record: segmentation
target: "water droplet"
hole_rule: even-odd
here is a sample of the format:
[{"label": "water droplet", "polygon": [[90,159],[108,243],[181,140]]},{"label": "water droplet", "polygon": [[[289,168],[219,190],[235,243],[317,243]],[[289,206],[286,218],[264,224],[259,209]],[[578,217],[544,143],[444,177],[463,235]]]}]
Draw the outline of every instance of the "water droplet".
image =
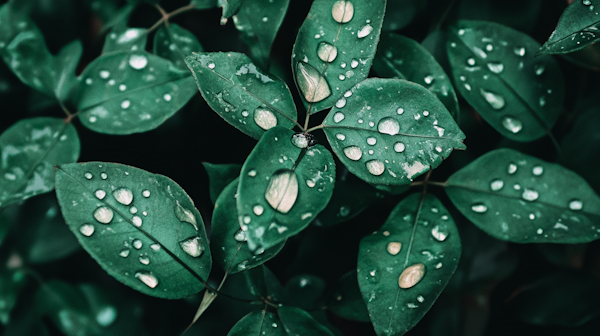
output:
[{"label": "water droplet", "polygon": [[130,207],[129,211],[131,214],[135,214],[139,211],[138,210],[135,206],[131,206],[133,207]]},{"label": "water droplet", "polygon": [[106,196],[106,192],[103,190],[99,189],[97,190],[96,190],[94,194],[96,197],[97,198],[101,200]]},{"label": "water droplet", "polygon": [[428,84],[432,84],[435,78],[436,77],[434,77],[430,75],[424,78],[425,83]]},{"label": "water droplet", "polygon": [[257,173],[256,170],[251,170],[248,172],[248,176],[253,177],[255,177]]},{"label": "water droplet", "polygon": [[503,96],[490,92],[480,89],[480,92],[483,98],[489,103],[491,107],[498,110],[503,108],[505,105],[505,100]]},{"label": "water droplet", "polygon": [[87,172],[84,174],[84,176],[87,180],[91,180],[93,176],[92,175],[91,173]]},{"label": "water droplet", "polygon": [[171,95],[167,93],[168,94],[164,94],[163,97],[163,99],[168,102],[172,100],[172,96]]},{"label": "water droplet", "polygon": [[343,151],[346,157],[348,157],[350,160],[357,161],[361,159],[363,153],[362,152],[360,148],[356,146],[351,146],[344,148]]},{"label": "water droplet", "polygon": [[509,131],[515,134],[521,131],[523,126],[521,121],[518,119],[511,117],[504,117],[502,121],[502,125]]},{"label": "water droplet", "polygon": [[342,98],[338,100],[335,105],[338,108],[343,108],[346,104],[346,99],[344,98]]},{"label": "water droplet", "polygon": [[353,18],[354,10],[353,4],[349,1],[343,1],[339,0],[341,1],[337,1],[333,4],[332,11],[332,16],[335,21],[339,23],[347,23]]},{"label": "water droplet", "polygon": [[468,64],[472,66],[474,66],[476,63],[475,59],[471,58],[470,57],[467,61]]},{"label": "water droplet", "polygon": [[263,107],[258,107],[254,112],[254,120],[259,127],[265,130],[268,130],[273,127],[277,126],[277,118],[270,110]]},{"label": "water droplet", "polygon": [[533,175],[538,176],[542,175],[544,170],[545,169],[541,166],[534,166],[532,170]]},{"label": "water droplet", "polygon": [[540,107],[544,107],[546,104],[546,98],[543,96],[542,95],[539,99],[539,103]]},{"label": "water droplet", "polygon": [[234,238],[235,240],[239,242],[243,242],[247,241],[247,237],[245,232],[241,229],[240,229],[235,233]]},{"label": "water droplet", "polygon": [[208,68],[210,69],[214,69],[215,67],[215,63],[212,63],[212,62],[208,64]]},{"label": "water droplet", "polygon": [[534,201],[538,199],[539,195],[540,194],[536,191],[531,189],[525,188],[522,194],[522,198],[528,201]]},{"label": "water droplet", "polygon": [[337,55],[337,48],[331,44],[326,42],[320,42],[317,49],[317,54],[320,59],[324,62],[332,62],[336,59]]},{"label": "water droplet", "polygon": [[393,118],[389,117],[385,117],[380,120],[377,127],[379,132],[384,134],[395,135],[399,133],[400,127],[398,121]]},{"label": "water droplet", "polygon": [[142,220],[139,216],[135,216],[132,218],[132,222],[136,227],[140,227],[142,224]]},{"label": "water droplet", "polygon": [[129,61],[129,65],[133,68],[139,70],[145,68],[148,62],[147,58],[143,55],[139,55],[135,54],[130,56]]},{"label": "water droplet", "polygon": [[121,104],[121,108],[124,109],[126,109],[130,107],[131,103],[129,100],[124,100]]},{"label": "water droplet", "polygon": [[402,244],[399,242],[390,242],[387,246],[387,251],[392,255],[396,255],[400,252]]},{"label": "water droplet", "polygon": [[121,92],[125,91],[127,87],[125,86],[127,85],[122,84],[120,86],[119,84],[119,89]]},{"label": "water droplet", "polygon": [[82,224],[79,229],[80,233],[87,237],[91,236],[94,232],[95,229],[93,225],[89,224]]},{"label": "water droplet", "polygon": [[148,198],[150,195],[150,191],[148,190],[143,190],[142,192],[142,196],[146,198]]},{"label": "water droplet", "polygon": [[571,200],[569,204],[569,208],[572,210],[577,211],[582,209],[583,205],[582,201],[581,201],[577,199],[573,199],[575,200]]},{"label": "water droplet", "polygon": [[316,184],[315,181],[311,180],[306,180],[306,182],[307,186],[311,188],[315,187]]},{"label": "water droplet", "polygon": [[512,175],[513,174],[517,171],[517,165],[513,163],[510,163],[508,167],[508,174]]},{"label": "water droplet", "polygon": [[487,65],[490,71],[497,74],[501,73],[503,71],[504,67],[502,63],[488,63]]},{"label": "water droplet", "polygon": [[490,184],[490,187],[492,191],[498,191],[502,189],[504,185],[504,183],[502,180],[498,179],[495,179],[497,180],[493,180]]},{"label": "water droplet", "polygon": [[433,228],[431,232],[433,237],[437,240],[441,242],[445,240],[448,236],[449,232],[447,226],[444,224],[440,225],[437,225]]},{"label": "water droplet", "polygon": [[134,239],[132,243],[133,247],[138,250],[143,246],[143,245],[142,241],[138,239]]},{"label": "water droplet", "polygon": [[295,172],[291,170],[280,170],[273,175],[270,180],[265,192],[265,198],[270,205],[279,212],[284,213],[289,212],[295,203],[298,195],[298,181]]},{"label": "water droplet", "polygon": [[322,100],[331,95],[331,91],[326,80],[315,68],[308,64],[300,61],[297,65],[297,80],[298,86],[304,97],[309,102],[317,102]]},{"label": "water droplet", "polygon": [[93,215],[96,220],[101,223],[105,224],[109,224],[112,220],[114,215],[113,211],[109,208],[107,207],[101,206],[94,211]]},{"label": "water droplet", "polygon": [[524,56],[526,52],[526,49],[523,47],[515,47],[513,50],[514,53],[518,56]]},{"label": "water droplet", "polygon": [[158,284],[158,281],[155,276],[148,272],[136,272],[135,277],[142,281],[146,285],[151,288],[155,288]]},{"label": "water droplet", "polygon": [[146,256],[140,256],[138,259],[141,264],[148,265],[150,263],[150,259]]},{"label": "water droplet", "polygon": [[397,114],[400,115],[404,113],[404,109],[402,108],[398,108],[397,110]]},{"label": "water droplet", "polygon": [[423,116],[427,117],[428,115],[429,117],[430,112],[426,110],[423,111]]},{"label": "water droplet", "polygon": [[366,25],[358,31],[357,36],[359,38],[363,38],[367,36],[373,31],[373,27],[369,24]]},{"label": "water droplet", "polygon": [[119,188],[115,190],[114,190],[112,194],[116,201],[124,205],[129,205],[132,203],[133,199],[133,195],[132,191],[126,188]]},{"label": "water droplet", "polygon": [[582,0],[583,5],[589,6],[590,4],[591,6],[591,0]]},{"label": "water droplet", "polygon": [[369,172],[373,175],[377,176],[382,175],[385,170],[385,165],[380,161],[376,159],[375,160],[371,160],[366,162],[366,167]]},{"label": "water droplet", "polygon": [[471,206],[472,211],[476,212],[477,213],[484,213],[489,209],[485,205],[481,203],[478,203]]},{"label": "water droplet", "polygon": [[545,70],[545,66],[541,64],[536,64],[534,67],[535,74],[538,76],[539,76],[543,74]]},{"label": "water droplet", "polygon": [[104,79],[106,79],[110,76],[110,72],[105,70],[103,70],[99,72],[100,77]]},{"label": "water droplet", "polygon": [[197,257],[201,256],[204,250],[204,248],[200,237],[192,237],[180,242],[179,243],[181,249],[189,255],[193,257]]},{"label": "water droplet", "polygon": [[108,176],[106,173],[102,172],[100,175],[101,179],[106,180]]},{"label": "water droplet", "polygon": [[337,139],[341,141],[344,141],[346,137],[345,136],[344,134],[338,133],[337,132],[336,137]]},{"label": "water droplet", "polygon": [[345,80],[346,77],[342,74],[339,74],[338,77],[338,79],[342,81]]},{"label": "water droplet", "polygon": [[396,142],[394,145],[394,150],[399,153],[403,152],[405,150],[405,146],[404,144],[400,142]]},{"label": "water droplet", "polygon": [[424,277],[426,268],[424,264],[420,263],[408,267],[401,273],[398,283],[400,288],[406,289],[410,288],[414,286]]},{"label": "water droplet", "polygon": [[341,121],[345,118],[344,114],[340,112],[336,112],[333,117],[333,119],[335,123],[339,123]]},{"label": "water droplet", "polygon": [[152,244],[151,243],[150,248],[155,251],[159,251],[161,247],[160,244],[154,243],[156,244]]},{"label": "water droplet", "polygon": [[130,250],[128,249],[124,249],[119,252],[119,256],[123,257],[124,258],[128,257],[130,253]]},{"label": "water droplet", "polygon": [[300,148],[307,148],[309,144],[309,140],[307,136],[304,134],[294,134],[291,139],[292,144],[297,147]]},{"label": "water droplet", "polygon": [[265,211],[264,210],[263,206],[259,205],[255,205],[253,208],[253,212],[258,216],[263,215],[261,214]]},{"label": "water droplet", "polygon": [[372,137],[368,137],[367,139],[367,143],[370,145],[375,145],[377,142],[376,138]]}]

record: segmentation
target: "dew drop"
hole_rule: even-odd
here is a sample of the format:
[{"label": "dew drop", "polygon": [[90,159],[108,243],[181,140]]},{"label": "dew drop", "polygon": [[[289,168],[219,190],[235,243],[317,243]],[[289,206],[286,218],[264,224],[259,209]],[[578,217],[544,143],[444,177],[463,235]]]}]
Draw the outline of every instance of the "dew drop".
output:
[{"label": "dew drop", "polygon": [[136,279],[137,278],[150,288],[154,288],[158,285],[158,281],[155,276],[151,273],[145,272],[139,272],[135,273],[135,275]]},{"label": "dew drop", "polygon": [[193,237],[182,241],[179,244],[182,250],[192,257],[197,257],[201,256],[204,250],[204,248],[200,237]]},{"label": "dew drop", "polygon": [[295,203],[298,195],[298,181],[295,172],[291,170],[280,170],[272,176],[265,191],[265,198],[270,205],[276,210],[282,213],[288,213]]},{"label": "dew drop", "polygon": [[241,229],[240,229],[235,233],[234,238],[235,240],[239,242],[243,242],[247,241],[247,237],[245,232]]},{"label": "dew drop", "polygon": [[377,127],[379,132],[384,134],[395,135],[399,133],[400,127],[398,121],[393,118],[389,117],[385,117],[380,120]]},{"label": "dew drop", "polygon": [[522,198],[525,200],[530,201],[534,201],[538,199],[539,195],[540,194],[536,191],[531,189],[525,188],[522,194]]},{"label": "dew drop", "polygon": [[310,180],[306,180],[306,183],[308,187],[313,188],[314,188],[316,184],[315,181],[308,179]]},{"label": "dew drop", "polygon": [[394,145],[394,150],[399,153],[403,152],[405,150],[405,146],[404,144],[400,142],[396,142]]},{"label": "dew drop", "polygon": [[106,180],[108,176],[106,173],[102,172],[100,175],[101,179]]},{"label": "dew drop", "polygon": [[215,64],[211,62],[211,63],[208,64],[208,68],[210,69],[214,69],[215,68]]},{"label": "dew drop", "polygon": [[471,206],[472,211],[476,212],[477,213],[484,213],[489,209],[485,205],[481,203],[478,203]]},{"label": "dew drop", "polygon": [[96,197],[97,198],[101,200],[106,196],[106,192],[103,190],[99,189],[95,191],[94,194]]},{"label": "dew drop", "polygon": [[103,70],[99,72],[100,77],[104,79],[105,79],[109,78],[110,74],[110,72],[105,70]]},{"label": "dew drop", "polygon": [[504,183],[502,180],[498,179],[494,180],[490,183],[490,189],[493,191],[498,191],[502,189],[504,185]]},{"label": "dew drop", "polygon": [[309,102],[317,102],[322,100],[331,95],[331,91],[326,80],[315,68],[308,64],[300,61],[297,65],[297,79],[298,86],[304,97]]},{"label": "dew drop", "polygon": [[400,252],[402,244],[399,242],[390,242],[387,246],[387,251],[392,255],[396,255]]},{"label": "dew drop", "polygon": [[112,220],[114,215],[113,211],[109,208],[107,207],[101,206],[94,211],[93,215],[96,220],[101,223],[105,224],[109,224]]},{"label": "dew drop", "polygon": [[380,161],[376,159],[368,161],[365,163],[367,170],[373,175],[377,176],[382,175],[385,170],[385,165]]},{"label": "dew drop", "polygon": [[336,59],[337,55],[337,48],[331,44],[326,42],[320,42],[317,48],[317,54],[320,59],[324,62],[332,62]]},{"label": "dew drop", "polygon": [[433,76],[429,75],[424,78],[425,83],[429,85],[430,84],[432,84],[435,78]]},{"label": "dew drop", "polygon": [[343,108],[346,104],[346,99],[344,98],[342,98],[338,100],[335,105],[338,108]]},{"label": "dew drop", "polygon": [[400,288],[406,289],[410,288],[414,286],[424,277],[426,268],[424,264],[420,263],[407,267],[402,273],[399,278],[398,282]]},{"label": "dew drop", "polygon": [[132,244],[135,249],[139,250],[143,245],[142,241],[138,239],[134,239],[136,240],[133,240]]},{"label": "dew drop", "polygon": [[501,73],[503,71],[504,67],[502,63],[488,63],[487,65],[490,71],[497,74]]},{"label": "dew drop", "polygon": [[135,206],[131,206],[133,207],[130,207],[129,211],[131,214],[135,214],[139,211],[138,210]]},{"label": "dew drop", "polygon": [[513,117],[504,117],[502,121],[502,125],[509,131],[515,134],[520,132],[521,131],[523,126],[521,121],[520,120]]},{"label": "dew drop", "polygon": [[150,259],[146,256],[140,256],[138,259],[140,263],[144,265],[148,265],[150,263]]},{"label": "dew drop", "polygon": [[367,139],[367,143],[370,145],[375,145],[377,143],[377,139],[373,137],[368,137]]},{"label": "dew drop", "polygon": [[534,166],[532,170],[533,175],[538,176],[542,175],[544,170],[545,169],[541,166]]},{"label": "dew drop", "polygon": [[130,250],[128,249],[124,249],[119,252],[119,256],[123,257],[124,258],[128,257],[130,253]]},{"label": "dew drop", "polygon": [[526,52],[526,49],[523,47],[515,47],[513,50],[514,53],[518,56],[524,56]]},{"label": "dew drop", "polygon": [[517,165],[513,163],[510,163],[508,167],[508,174],[512,175],[513,174],[517,171]]},{"label": "dew drop", "polygon": [[171,95],[167,93],[168,94],[164,94],[163,97],[163,99],[168,102],[172,100],[172,96]]},{"label": "dew drop", "polygon": [[400,115],[404,113],[404,109],[402,108],[398,108],[397,110],[397,114]]},{"label": "dew drop", "polygon": [[341,1],[337,1],[333,4],[332,11],[332,16],[335,21],[339,23],[347,23],[353,18],[354,10],[353,4],[349,1],[343,1],[339,0]]},{"label": "dew drop", "polygon": [[87,237],[91,236],[94,232],[95,229],[93,225],[89,224],[82,224],[79,229],[80,233]]},{"label": "dew drop", "polygon": [[120,104],[122,105],[120,105],[122,109],[126,109],[130,107],[131,103],[129,100],[125,100]]},{"label": "dew drop", "polygon": [[263,214],[264,210],[263,206],[259,205],[255,205],[253,208],[253,211],[255,215],[259,216]]},{"label": "dew drop", "polygon": [[473,66],[476,64],[475,59],[471,58],[470,57],[467,61],[468,65]]},{"label": "dew drop", "polygon": [[505,105],[505,100],[503,96],[490,92],[480,89],[480,92],[483,98],[489,103],[492,108],[497,110],[502,109]]},{"label": "dew drop", "polygon": [[112,192],[112,194],[116,201],[124,205],[129,205],[132,203],[133,199],[133,195],[132,191],[126,188],[118,188]]},{"label": "dew drop", "polygon": [[150,191],[148,190],[143,190],[142,192],[142,196],[146,198],[150,197]]},{"label": "dew drop", "polygon": [[534,67],[535,74],[538,76],[539,76],[543,74],[545,70],[545,66],[541,64],[536,64]]},{"label": "dew drop", "polygon": [[336,112],[333,117],[333,119],[335,123],[339,123],[340,121],[344,120],[345,117],[343,113],[339,112]]},{"label": "dew drop", "polygon": [[352,59],[351,62],[351,64],[350,64],[353,69],[357,67],[359,63],[356,59]]},{"label": "dew drop", "polygon": [[121,92],[125,91],[127,87],[125,86],[127,85],[122,84],[120,86],[119,84],[119,89]]},{"label": "dew drop", "polygon": [[263,107],[258,107],[254,112],[254,120],[257,125],[264,130],[268,130],[273,127],[277,126],[277,118],[270,110]]},{"label": "dew drop", "polygon": [[362,152],[360,148],[356,146],[351,146],[344,148],[343,151],[346,157],[350,159],[350,160],[357,161],[361,159],[363,153]]},{"label": "dew drop", "polygon": [[341,141],[344,141],[346,137],[344,134],[338,133],[337,132],[336,137],[337,139]]},{"label": "dew drop", "polygon": [[87,172],[84,174],[84,176],[87,180],[91,180],[93,176],[91,173]]},{"label": "dew drop", "polygon": [[357,36],[359,38],[363,38],[367,36],[373,31],[373,27],[369,24],[366,25],[358,31]]},{"label": "dew drop", "polygon": [[135,54],[130,56],[129,61],[129,65],[133,68],[139,70],[145,68],[148,62],[147,58],[143,55],[137,55]]},{"label": "dew drop", "polygon": [[445,226],[447,225],[436,225],[432,230],[431,232],[433,237],[437,240],[441,242],[445,240],[448,236],[449,232],[447,227]]},{"label": "dew drop", "polygon": [[156,244],[152,244],[151,243],[150,248],[155,251],[159,251],[161,247],[159,244],[155,243]]},{"label": "dew drop", "polygon": [[248,176],[253,177],[255,177],[257,173],[256,170],[251,170],[249,171],[248,172]]},{"label": "dew drop", "polygon": [[570,201],[569,206],[570,209],[576,211],[580,210],[583,208],[583,204],[582,201],[578,200],[579,199],[575,199]]},{"label": "dew drop", "polygon": [[294,134],[291,139],[292,144],[297,147],[300,148],[307,148],[309,144],[309,140],[307,136],[303,134]]},{"label": "dew drop", "polygon": [[134,224],[136,227],[140,227],[142,224],[142,219],[138,216],[134,216],[132,219],[133,226]]}]

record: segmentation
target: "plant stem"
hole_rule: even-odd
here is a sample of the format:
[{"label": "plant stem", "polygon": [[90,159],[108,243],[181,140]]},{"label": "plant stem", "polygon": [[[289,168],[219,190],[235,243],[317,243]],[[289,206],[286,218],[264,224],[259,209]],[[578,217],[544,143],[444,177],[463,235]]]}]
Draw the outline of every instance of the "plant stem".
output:
[{"label": "plant stem", "polygon": [[168,20],[173,17],[175,16],[191,10],[195,9],[195,7],[192,3],[188,5],[184,6],[177,9],[170,13],[165,13],[164,10],[157,5],[157,7],[163,16],[160,20],[159,20],[151,27],[147,30],[147,34],[153,31],[159,27],[162,23],[164,23],[168,24]]},{"label": "plant stem", "polygon": [[305,133],[309,133],[315,130],[322,129],[324,128],[324,125],[322,124],[311,128],[304,131]]}]

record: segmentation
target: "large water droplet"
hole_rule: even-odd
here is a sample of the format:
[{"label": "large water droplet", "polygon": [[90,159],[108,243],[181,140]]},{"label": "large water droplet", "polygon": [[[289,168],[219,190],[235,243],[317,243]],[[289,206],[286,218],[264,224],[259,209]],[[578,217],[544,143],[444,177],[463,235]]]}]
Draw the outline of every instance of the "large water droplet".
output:
[{"label": "large water droplet", "polygon": [[103,190],[99,189],[95,191],[94,194],[96,197],[97,198],[101,200],[106,196],[106,192]]},{"label": "large water droplet", "polygon": [[346,101],[347,102],[345,98],[341,98],[336,102],[335,106],[338,108],[342,108],[346,105]]},{"label": "large water droplet", "polygon": [[155,288],[158,284],[158,280],[157,279],[152,273],[146,272],[136,272],[135,277],[142,281],[146,285],[151,288]]},{"label": "large water droplet", "polygon": [[286,213],[289,212],[295,203],[298,195],[298,181],[295,172],[291,170],[280,170],[273,175],[270,180],[265,192],[265,198],[270,205],[276,210],[282,213]]},{"label": "large water droplet", "polygon": [[504,117],[502,121],[502,125],[509,131],[515,134],[521,131],[523,126],[521,121],[520,120],[513,117]]},{"label": "large water droplet", "polygon": [[539,195],[540,194],[536,191],[531,189],[525,188],[522,194],[522,198],[528,201],[534,201],[538,199]]},{"label": "large water droplet", "polygon": [[446,225],[442,224],[443,225],[437,225],[433,228],[431,232],[433,237],[440,242],[445,240],[448,236],[449,235],[449,231]]},{"label": "large water droplet", "polygon": [[309,144],[309,140],[307,136],[304,134],[294,134],[291,139],[292,144],[297,147],[300,148],[307,148]]},{"label": "large water droplet", "polygon": [[387,246],[387,251],[392,255],[396,255],[400,252],[402,244],[399,242],[390,242]]},{"label": "large water droplet", "polygon": [[410,288],[414,286],[424,277],[426,268],[424,264],[419,263],[414,265],[407,267],[402,273],[399,278],[399,287],[406,289]]},{"label": "large water droplet", "polygon": [[340,1],[335,2],[332,8],[332,16],[335,21],[339,23],[347,23],[353,18],[354,10],[353,4],[349,1]]},{"label": "large water droplet", "polygon": [[360,160],[360,159],[362,156],[362,152],[360,148],[356,146],[350,146],[343,149],[344,154],[351,160],[356,161]]},{"label": "large water droplet", "polygon": [[489,103],[491,107],[498,110],[503,108],[505,105],[505,100],[503,96],[487,91],[480,89],[480,92],[483,98]]},{"label": "large water droplet", "polygon": [[478,203],[471,206],[472,211],[476,212],[477,213],[484,213],[489,209],[485,205],[481,203]]},{"label": "large water droplet", "polygon": [[373,27],[369,24],[366,25],[358,31],[357,36],[359,38],[363,38],[367,36],[373,31]]},{"label": "large water droplet", "polygon": [[174,209],[176,217],[182,222],[185,222],[190,224],[197,230],[198,230],[197,223],[195,216],[192,211],[189,210],[185,208],[178,202],[177,201]]},{"label": "large water droplet", "polygon": [[91,236],[94,232],[95,229],[93,225],[89,224],[82,224],[79,229],[80,233],[87,237]]},{"label": "large water droplet", "polygon": [[344,114],[340,112],[336,112],[333,117],[333,119],[335,123],[339,123],[341,121],[345,118]]},{"label": "large water droplet", "polygon": [[140,227],[142,224],[142,220],[139,216],[135,216],[132,218],[132,222],[136,227]]},{"label": "large water droplet", "polygon": [[182,250],[192,257],[197,257],[201,256],[204,250],[204,248],[200,237],[193,237],[182,241],[179,244]]},{"label": "large water droplet", "polygon": [[269,130],[277,125],[277,118],[270,110],[263,107],[258,107],[254,112],[254,120],[256,124],[260,127],[265,130]]},{"label": "large water droplet", "polygon": [[337,55],[337,48],[331,44],[326,42],[320,42],[317,49],[317,54],[320,59],[324,62],[332,62],[336,59]]},{"label": "large water droplet", "polygon": [[119,188],[115,190],[114,190],[112,194],[116,201],[124,205],[129,205],[132,203],[133,199],[133,195],[132,191],[126,188]]},{"label": "large water droplet", "polygon": [[113,211],[109,208],[104,206],[101,206],[94,211],[93,215],[96,220],[101,223],[105,224],[109,224],[112,220],[114,215]]},{"label": "large water droplet", "polygon": [[385,117],[380,120],[377,127],[379,132],[384,134],[395,135],[399,133],[400,127],[398,122],[396,119],[389,117]]},{"label": "large water droplet", "polygon": [[583,204],[582,201],[578,200],[579,199],[575,199],[570,201],[569,206],[570,209],[576,211],[580,210],[583,208]]},{"label": "large water droplet", "polygon": [[502,63],[488,63],[487,65],[490,71],[497,74],[501,73],[503,71],[504,67]]},{"label": "large water droplet", "polygon": [[368,171],[373,175],[377,176],[382,175],[385,170],[385,164],[380,161],[376,159],[375,160],[371,160],[367,162],[365,164]]},{"label": "large water droplet", "polygon": [[145,68],[148,62],[147,58],[143,55],[142,55],[135,54],[130,56],[129,61],[129,65],[133,68],[139,70]]},{"label": "large water droplet", "polygon": [[498,191],[502,189],[504,185],[504,183],[502,180],[498,179],[495,179],[497,180],[493,180],[490,184],[490,187],[492,191]]},{"label": "large water droplet", "polygon": [[298,86],[304,97],[309,102],[317,102],[322,100],[331,95],[331,91],[326,80],[315,68],[308,64],[300,61],[297,65],[297,80]]}]

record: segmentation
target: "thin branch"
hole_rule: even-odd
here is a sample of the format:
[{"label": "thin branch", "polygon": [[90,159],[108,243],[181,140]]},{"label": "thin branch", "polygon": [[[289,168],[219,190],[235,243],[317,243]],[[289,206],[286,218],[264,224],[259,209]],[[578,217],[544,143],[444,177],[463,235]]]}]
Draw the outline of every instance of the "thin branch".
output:
[{"label": "thin branch", "polygon": [[168,20],[173,17],[188,11],[196,9],[195,8],[194,4],[189,4],[189,5],[181,7],[168,14],[163,14],[164,10],[161,9],[163,8],[157,7],[161,13],[164,16],[159,20],[151,27],[147,30],[147,34],[153,31],[159,27],[162,23],[166,23],[168,26]]}]

